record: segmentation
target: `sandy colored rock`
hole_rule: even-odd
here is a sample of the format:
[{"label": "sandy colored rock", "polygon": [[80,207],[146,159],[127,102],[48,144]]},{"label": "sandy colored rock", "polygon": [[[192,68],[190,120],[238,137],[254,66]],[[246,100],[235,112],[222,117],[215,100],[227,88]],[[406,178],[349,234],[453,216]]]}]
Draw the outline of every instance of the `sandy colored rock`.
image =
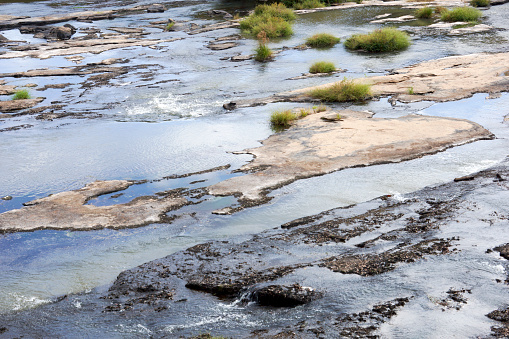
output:
[{"label": "sandy colored rock", "polygon": [[228,49],[239,46],[239,44],[234,42],[223,42],[221,43],[212,43],[206,46],[210,49],[213,50],[223,50]]},{"label": "sandy colored rock", "polygon": [[442,151],[450,147],[482,139],[492,138],[492,134],[479,125],[470,121],[459,119],[414,115],[410,115],[395,119],[386,119],[372,118],[370,113],[345,110],[338,113],[343,121],[333,122],[325,122],[322,117],[331,115],[331,112],[312,114],[298,121],[287,131],[273,135],[262,142],[264,146],[243,151],[237,154],[251,154],[255,157],[251,162],[240,169],[247,175],[232,178],[208,187],[209,193],[215,195],[236,195],[249,204],[266,199],[268,191],[290,183],[296,180],[324,174],[351,167],[403,161]]},{"label": "sandy colored rock", "polygon": [[372,24],[378,23],[376,24],[383,23],[401,23],[411,21],[416,19],[415,16],[411,15],[405,15],[400,17],[390,18],[379,19],[375,20],[369,22]]},{"label": "sandy colored rock", "polygon": [[0,112],[10,112],[29,108],[33,107],[44,100],[44,98],[37,98],[33,99],[22,99],[18,100],[0,101]]},{"label": "sandy colored rock", "polygon": [[104,228],[120,228],[140,226],[164,221],[166,211],[187,204],[187,199],[169,196],[163,198],[151,197],[139,197],[128,203],[109,206],[103,206],[85,205],[86,202],[95,197],[102,195],[127,189],[133,183],[125,180],[112,180],[110,181],[95,181],[78,190],[62,192],[40,199],[25,203],[25,207],[0,214],[0,232],[31,231],[39,229],[67,229],[82,230]]},{"label": "sandy colored rock", "polygon": [[[388,75],[362,78],[354,80],[362,83],[371,84],[374,95],[379,96],[395,96],[397,100],[407,103],[409,102],[428,101],[444,102],[458,100],[470,97],[477,93],[487,93],[494,94],[509,91],[509,52],[502,53],[483,53],[448,57],[425,62],[394,71]],[[323,85],[286,92],[279,93],[270,97],[256,99],[236,100],[237,107],[246,107],[286,101],[301,102],[314,100],[307,94],[315,88],[325,88],[335,83],[329,83]],[[411,89],[414,94],[408,94]]]}]

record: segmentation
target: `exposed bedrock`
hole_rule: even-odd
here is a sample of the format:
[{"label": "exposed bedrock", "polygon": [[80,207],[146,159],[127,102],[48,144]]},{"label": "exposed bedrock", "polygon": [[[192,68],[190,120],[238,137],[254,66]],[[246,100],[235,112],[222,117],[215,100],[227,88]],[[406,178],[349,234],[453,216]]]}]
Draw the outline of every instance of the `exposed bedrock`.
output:
[{"label": "exposed bedrock", "polygon": [[161,198],[149,196],[137,198],[128,203],[108,206],[95,206],[86,204],[90,199],[102,195],[127,189],[133,182],[122,180],[112,180],[110,181],[95,181],[78,190],[68,191],[59,193],[25,203],[24,208],[8,211],[0,214],[0,232],[31,231],[39,229],[64,229],[85,230],[101,228],[118,228],[139,226],[164,221],[166,217],[165,213],[172,209],[180,207],[189,202],[175,193],[169,193]]},{"label": "exposed bedrock", "polygon": [[[395,119],[372,118],[370,113],[346,110],[332,113],[333,116],[340,116],[341,120],[329,119],[330,112],[312,114],[298,121],[286,131],[271,136],[262,142],[263,146],[237,153],[253,154],[254,159],[239,170],[249,174],[228,179],[208,187],[209,193],[215,195],[232,195],[239,196],[242,203],[249,205],[260,203],[268,199],[266,195],[271,189],[275,189],[299,179],[321,175],[346,168],[392,162],[399,162],[438,152],[450,147],[482,139],[492,138],[492,134],[478,124],[463,119],[445,118],[416,115],[410,115]],[[229,213],[228,209],[217,213]]]}]

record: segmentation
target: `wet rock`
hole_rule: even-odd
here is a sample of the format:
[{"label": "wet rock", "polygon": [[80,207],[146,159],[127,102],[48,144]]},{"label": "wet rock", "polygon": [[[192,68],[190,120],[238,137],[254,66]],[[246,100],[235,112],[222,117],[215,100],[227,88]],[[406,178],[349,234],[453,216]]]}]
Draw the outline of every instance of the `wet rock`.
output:
[{"label": "wet rock", "polygon": [[508,260],[509,260],[509,244],[506,244],[493,248],[493,250],[499,252],[502,257]]},{"label": "wet rock", "polygon": [[285,79],[288,80],[298,80],[310,78],[319,77],[324,77],[333,75],[339,73],[345,72],[347,70],[339,69],[334,70],[336,71],[325,73],[305,73],[300,76],[298,76]]},{"label": "wet rock", "polygon": [[[509,64],[509,52],[502,53],[483,53],[449,57],[425,62],[394,71],[387,75],[356,79],[361,83],[370,84],[375,95],[380,96],[394,96],[396,100],[403,102],[435,101],[442,102],[458,100],[470,97],[476,93],[497,93],[506,92],[509,87],[509,74],[505,74],[497,65],[504,64]],[[258,99],[237,100],[238,107],[246,107],[260,105],[274,102],[289,101],[301,102],[314,100],[307,93],[318,87],[326,87],[333,84],[329,84],[280,93],[271,97]],[[414,95],[408,95],[409,87],[413,89]]]},{"label": "wet rock", "polygon": [[263,141],[263,147],[241,151],[236,154],[251,154],[255,157],[250,163],[240,168],[246,175],[228,179],[208,187],[208,193],[220,196],[235,195],[240,197],[239,201],[246,206],[252,206],[267,201],[267,194],[270,190],[281,187],[301,178],[306,178],[356,166],[365,166],[385,162],[398,162],[441,151],[453,146],[483,139],[491,139],[493,135],[479,125],[465,120],[411,115],[395,119],[384,119],[372,118],[369,113],[345,110],[334,113],[340,115],[343,120],[333,124],[320,119],[331,112],[311,114],[297,121],[290,129],[274,135]]},{"label": "wet rock", "polygon": [[152,4],[147,8],[147,12],[150,13],[161,13],[166,11],[166,8],[161,4]]},{"label": "wet rock", "polygon": [[303,287],[298,284],[288,286],[284,285],[271,285],[255,290],[252,295],[252,300],[263,306],[284,307],[291,307],[306,304],[321,297],[322,294],[309,287]]},{"label": "wet rock", "polygon": [[212,43],[207,45],[207,49],[208,48],[212,50],[223,50],[228,49],[239,46],[239,44],[234,42],[224,42],[222,43]]},{"label": "wet rock", "polygon": [[227,110],[234,110],[236,107],[237,106],[235,102],[231,102],[223,104],[223,108]]},{"label": "wet rock", "polygon": [[180,38],[164,40],[156,39],[132,39],[122,36],[100,39],[95,39],[83,40],[73,39],[65,41],[58,41],[48,44],[32,44],[28,46],[19,46],[19,48],[12,47],[10,51],[0,55],[0,59],[6,59],[22,57],[33,57],[42,59],[46,59],[51,57],[58,56],[72,55],[84,53],[92,53],[97,54],[108,50],[138,46],[151,46],[166,42],[181,40]]},{"label": "wet rock", "polygon": [[75,229],[82,230],[102,228],[114,228],[131,227],[167,221],[166,214],[169,210],[188,204],[187,200],[179,196],[178,192],[168,193],[164,198],[150,197],[139,197],[128,203],[109,206],[103,206],[85,205],[89,200],[98,196],[127,189],[133,182],[122,180],[113,180],[109,181],[98,181],[88,184],[84,187],[77,190],[58,193],[50,196],[25,203],[25,207],[0,214],[0,232],[30,231],[44,228],[55,229]]},{"label": "wet rock", "polygon": [[142,28],[123,27],[109,27],[108,29],[119,33],[126,34],[142,34],[146,31]]},{"label": "wet rock", "polygon": [[415,16],[411,15],[405,15],[403,16],[402,16],[394,18],[382,18],[370,21],[371,24],[375,24],[396,23],[401,23],[415,20],[416,19]]},{"label": "wet rock", "polygon": [[0,199],[5,200],[6,200],[6,201],[14,199],[11,197],[13,196],[8,196],[10,195],[6,196],[5,196]]},{"label": "wet rock", "polygon": [[0,113],[3,112],[10,112],[17,111],[33,107],[44,100],[44,98],[37,98],[33,99],[24,99],[16,100],[4,101],[0,101]]},{"label": "wet rock", "polygon": [[240,55],[236,56],[232,56],[230,60],[235,62],[239,62],[249,60],[253,58],[251,55]]}]

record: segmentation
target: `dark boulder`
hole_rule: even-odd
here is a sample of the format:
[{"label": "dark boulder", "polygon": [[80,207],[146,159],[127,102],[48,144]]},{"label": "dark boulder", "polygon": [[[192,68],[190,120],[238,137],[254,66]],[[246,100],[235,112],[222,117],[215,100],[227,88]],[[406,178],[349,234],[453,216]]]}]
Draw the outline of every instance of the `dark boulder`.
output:
[{"label": "dark boulder", "polygon": [[150,13],[160,13],[165,12],[166,8],[161,4],[152,4],[147,8],[147,12]]},{"label": "dark boulder", "polygon": [[286,307],[292,307],[308,303],[314,300],[321,298],[322,294],[309,287],[303,287],[298,284],[288,286],[284,285],[270,285],[257,290],[252,295],[252,300],[263,306]]},{"label": "dark boulder", "polygon": [[501,254],[499,255],[506,259],[509,260],[509,243],[507,244],[501,245],[497,247],[496,247],[493,249]]}]

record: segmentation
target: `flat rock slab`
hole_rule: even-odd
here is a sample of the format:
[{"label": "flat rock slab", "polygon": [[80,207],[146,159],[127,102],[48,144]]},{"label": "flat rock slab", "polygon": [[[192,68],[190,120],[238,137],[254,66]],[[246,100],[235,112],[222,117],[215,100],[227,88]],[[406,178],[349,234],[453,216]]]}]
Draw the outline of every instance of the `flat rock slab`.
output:
[{"label": "flat rock slab", "polygon": [[235,42],[224,42],[222,43],[212,43],[206,46],[210,49],[213,50],[223,50],[228,49],[239,46],[239,44]]},{"label": "flat rock slab", "polygon": [[157,39],[130,39],[126,37],[112,37],[114,38],[102,39],[76,40],[58,41],[53,43],[37,44],[22,46],[0,55],[0,59],[4,59],[30,57],[45,59],[56,56],[71,55],[85,53],[92,53],[97,54],[108,50],[138,46],[150,46],[165,42],[172,42],[180,39],[159,40]]},{"label": "flat rock slab", "polygon": [[[361,81],[373,84],[373,91],[381,96],[398,95],[399,100],[405,102],[411,102],[427,100],[443,102],[457,100],[469,97],[476,93],[499,93],[509,90],[509,77],[505,74],[509,69],[509,52],[493,54],[484,53],[442,58],[426,62],[395,71],[394,74],[363,79]],[[407,94],[410,88],[413,88],[414,95]]]},{"label": "flat rock slab", "polygon": [[372,118],[370,113],[345,110],[337,113],[343,121],[330,122],[324,121],[321,117],[330,116],[331,112],[312,114],[298,121],[288,130],[271,136],[262,142],[262,147],[242,151],[237,154],[252,154],[254,159],[239,170],[250,174],[231,178],[208,187],[209,194],[221,196],[232,195],[240,196],[240,201],[248,205],[266,200],[268,191],[290,183],[296,180],[324,174],[351,167],[403,161],[442,151],[450,147],[493,137],[491,133],[478,124],[466,120],[460,119],[414,115],[410,115],[395,119],[386,119]]},{"label": "flat rock slab", "polygon": [[0,214],[0,232],[31,231],[41,229],[62,229],[85,230],[104,228],[122,228],[140,226],[164,221],[166,212],[172,209],[180,207],[188,203],[185,198],[169,195],[163,198],[151,197],[139,197],[128,203],[109,206],[103,206],[85,205],[90,199],[102,195],[127,189],[133,182],[122,180],[113,180],[109,181],[98,181],[91,183],[80,189],[58,193],[44,198],[25,203],[25,207]]},{"label": "flat rock slab", "polygon": [[[374,94],[378,96],[395,96],[400,102],[436,101],[441,102],[454,101],[470,97],[477,93],[487,93],[494,94],[509,91],[509,52],[502,53],[483,53],[449,57],[429,61],[418,64],[394,71],[389,75],[355,79],[361,83],[371,84]],[[325,88],[335,83],[329,83],[323,85],[280,93],[267,98],[240,100],[236,101],[236,108],[261,105],[274,102],[281,102],[285,101],[302,102],[315,100],[307,94],[315,88]],[[411,89],[414,94],[408,94]]]},{"label": "flat rock slab", "polygon": [[416,19],[415,16],[411,15],[405,15],[403,16],[402,16],[394,18],[387,18],[370,21],[370,23],[401,23],[411,21]]},{"label": "flat rock slab", "polygon": [[16,100],[4,101],[0,101],[0,113],[3,112],[11,112],[15,111],[29,108],[33,107],[44,100],[44,98],[36,98],[34,99],[24,99]]}]

